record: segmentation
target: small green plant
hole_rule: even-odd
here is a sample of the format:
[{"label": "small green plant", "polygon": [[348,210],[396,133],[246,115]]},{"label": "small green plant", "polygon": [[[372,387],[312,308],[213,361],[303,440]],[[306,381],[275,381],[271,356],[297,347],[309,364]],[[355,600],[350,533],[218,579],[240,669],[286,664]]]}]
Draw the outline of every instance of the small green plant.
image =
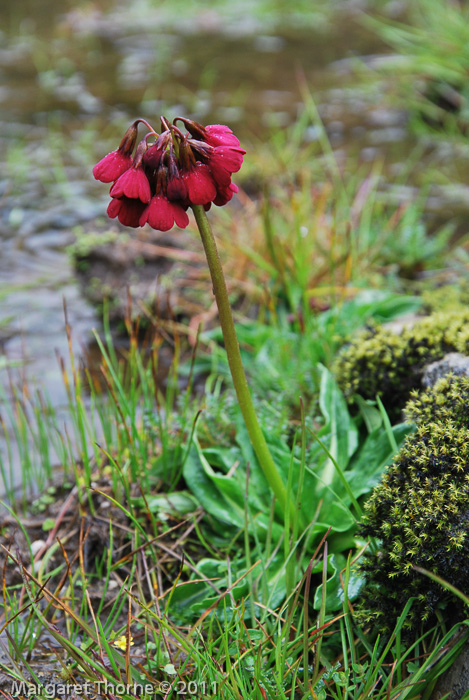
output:
[{"label": "small green plant", "polygon": [[[200,233],[209,268],[232,379],[245,425],[259,463],[276,498],[292,522],[296,516],[292,501],[288,499],[285,484],[273,459],[260,426],[252,400],[240,353],[226,284],[215,240],[206,213],[212,203],[223,207],[239,189],[231,181],[231,176],[240,169],[245,151],[229,128],[222,125],[210,125],[206,127],[185,118],[176,118],[171,125],[161,116],[162,133],[158,134],[145,120],[137,119],[125,133],[118,149],[104,157],[93,169],[94,178],[107,183],[113,182],[108,214],[125,225],[135,227],[148,223],[153,229],[165,231],[177,225],[184,229],[189,222],[186,210],[191,207]],[[149,131],[136,148],[139,123],[144,124]],[[176,126],[181,121],[187,130],[185,134]]]}]

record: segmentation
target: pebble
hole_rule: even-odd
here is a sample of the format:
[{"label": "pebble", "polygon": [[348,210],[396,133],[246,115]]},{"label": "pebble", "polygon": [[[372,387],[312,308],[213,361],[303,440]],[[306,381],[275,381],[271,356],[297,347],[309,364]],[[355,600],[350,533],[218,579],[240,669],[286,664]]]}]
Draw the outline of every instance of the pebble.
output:
[{"label": "pebble", "polygon": [[43,548],[46,544],[45,540],[40,539],[31,543],[31,550],[33,557]]}]

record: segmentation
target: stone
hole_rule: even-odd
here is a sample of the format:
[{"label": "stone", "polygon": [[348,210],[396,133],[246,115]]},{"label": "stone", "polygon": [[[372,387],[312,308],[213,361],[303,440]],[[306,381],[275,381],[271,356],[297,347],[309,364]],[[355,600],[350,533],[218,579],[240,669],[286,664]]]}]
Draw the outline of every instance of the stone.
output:
[{"label": "stone", "polygon": [[431,363],[425,367],[423,373],[421,382],[424,389],[432,386],[441,378],[450,373],[459,376],[469,376],[469,357],[457,352],[453,352],[447,354],[441,359]]},{"label": "stone", "polygon": [[460,654],[447,672],[439,679],[431,696],[430,700],[457,700],[461,700],[469,688],[469,647],[466,643]]}]

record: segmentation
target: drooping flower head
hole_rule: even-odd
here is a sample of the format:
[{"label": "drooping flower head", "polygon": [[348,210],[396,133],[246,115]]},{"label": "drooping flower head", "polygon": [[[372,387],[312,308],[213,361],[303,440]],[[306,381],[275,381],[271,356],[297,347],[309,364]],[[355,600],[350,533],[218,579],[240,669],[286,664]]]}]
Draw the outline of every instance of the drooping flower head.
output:
[{"label": "drooping flower head", "polygon": [[[94,178],[106,183],[113,183],[110,190],[112,200],[108,208],[108,215],[131,227],[143,226],[147,223],[157,230],[167,231],[175,224],[183,229],[188,225],[187,208],[193,205],[202,205],[208,210],[212,203],[220,207],[231,200],[238,189],[231,181],[231,176],[240,169],[245,151],[240,146],[239,140],[226,125],[209,125],[205,127],[193,121],[179,117],[170,125],[163,116],[160,121],[162,129],[160,135],[143,119],[136,120],[127,131],[118,149],[105,156],[93,169]],[[136,149],[139,123],[145,124],[149,130]],[[175,124],[179,121],[183,123],[188,133],[183,133]]]}]

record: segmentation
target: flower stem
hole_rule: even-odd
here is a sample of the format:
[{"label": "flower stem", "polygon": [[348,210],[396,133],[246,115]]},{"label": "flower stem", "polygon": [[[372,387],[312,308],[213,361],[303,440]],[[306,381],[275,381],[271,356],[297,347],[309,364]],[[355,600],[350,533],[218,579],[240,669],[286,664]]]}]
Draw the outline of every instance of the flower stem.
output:
[{"label": "flower stem", "polygon": [[[241,358],[224,276],[215,240],[208,220],[202,205],[191,205],[202,240],[210,271],[214,294],[216,299],[226,352],[233,381],[242,415],[248,432],[251,443],[266,478],[285,515],[287,510],[287,492],[279,472],[274,462],[259,424],[252,400]],[[291,526],[294,521],[294,507],[291,501],[288,505]]]}]

